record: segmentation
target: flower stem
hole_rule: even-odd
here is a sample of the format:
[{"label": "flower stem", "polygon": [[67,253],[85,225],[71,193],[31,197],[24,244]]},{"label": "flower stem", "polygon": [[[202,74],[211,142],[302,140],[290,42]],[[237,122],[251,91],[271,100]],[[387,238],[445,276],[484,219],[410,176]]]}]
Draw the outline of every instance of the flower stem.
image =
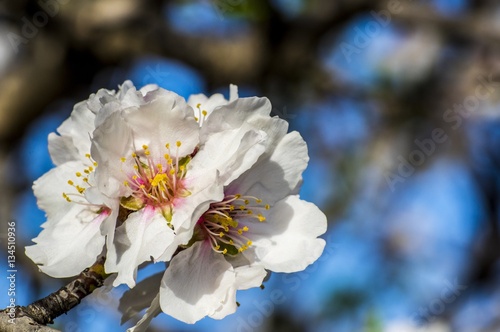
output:
[{"label": "flower stem", "polygon": [[27,316],[32,319],[38,324],[43,325],[52,324],[54,319],[67,312],[80,303],[82,299],[104,284],[104,281],[109,275],[104,272],[104,264],[105,258],[101,257],[89,268],[85,269],[82,273],[67,285],[61,288],[57,291],[25,307],[16,306],[16,319]]}]

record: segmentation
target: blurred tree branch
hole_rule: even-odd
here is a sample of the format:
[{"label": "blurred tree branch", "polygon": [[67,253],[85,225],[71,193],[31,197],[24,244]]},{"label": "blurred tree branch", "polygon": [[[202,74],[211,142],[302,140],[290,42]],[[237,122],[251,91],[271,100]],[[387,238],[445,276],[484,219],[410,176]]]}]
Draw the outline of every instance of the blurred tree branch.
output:
[{"label": "blurred tree branch", "polygon": [[[293,96],[302,89],[302,81],[313,83],[311,90],[318,94],[333,93],[339,95],[352,92],[354,88],[335,81],[319,63],[317,46],[326,35],[338,33],[353,17],[375,10],[386,9],[386,1],[341,1],[328,4],[312,1],[307,11],[293,20],[287,19],[266,1],[260,1],[269,15],[251,24],[252,28],[248,33],[227,39],[211,36],[197,36],[180,32],[171,27],[162,15],[164,6],[172,5],[172,1],[140,2],[136,0],[127,0],[125,8],[113,16],[107,14],[105,3],[109,2],[111,6],[118,6],[113,0],[102,2],[76,2],[65,5],[49,24],[50,28],[41,27],[37,36],[21,49],[20,65],[14,67],[8,74],[0,87],[0,140],[4,143],[23,136],[23,128],[37,116],[50,101],[69,96],[85,98],[85,92],[73,89],[89,85],[97,72],[105,67],[121,65],[140,55],[156,55],[179,60],[195,68],[205,76],[210,87],[234,83],[253,83],[279,94]],[[444,32],[457,36],[467,36],[477,41],[498,41],[499,35],[485,24],[480,13],[458,18],[447,18],[422,5],[411,5],[402,1],[402,12],[393,16],[401,23],[426,25],[431,23]],[[73,57],[78,49],[78,58]]]}]

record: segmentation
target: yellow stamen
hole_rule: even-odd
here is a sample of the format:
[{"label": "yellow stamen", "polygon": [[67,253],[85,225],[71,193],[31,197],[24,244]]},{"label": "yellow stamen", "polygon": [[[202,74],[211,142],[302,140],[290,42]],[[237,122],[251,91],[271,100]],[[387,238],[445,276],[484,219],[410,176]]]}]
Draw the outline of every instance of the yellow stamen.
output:
[{"label": "yellow stamen", "polygon": [[160,174],[156,174],[156,175],[152,181],[151,180],[151,185],[155,187],[159,185],[159,183],[165,181],[167,179],[167,175],[163,173],[158,173]]}]

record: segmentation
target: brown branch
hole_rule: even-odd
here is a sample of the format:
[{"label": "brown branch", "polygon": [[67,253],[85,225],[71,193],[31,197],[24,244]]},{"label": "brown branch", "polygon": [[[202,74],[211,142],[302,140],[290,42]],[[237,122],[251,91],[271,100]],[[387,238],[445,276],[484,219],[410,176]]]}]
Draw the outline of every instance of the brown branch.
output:
[{"label": "brown branch", "polygon": [[55,292],[25,307],[18,306],[13,309],[7,309],[0,311],[0,331],[57,331],[45,326],[52,323],[54,319],[67,312],[80,303],[82,299],[103,285],[104,281],[108,276],[104,270],[104,264],[105,258],[101,256],[91,267],[86,269],[75,279],[67,285]]}]

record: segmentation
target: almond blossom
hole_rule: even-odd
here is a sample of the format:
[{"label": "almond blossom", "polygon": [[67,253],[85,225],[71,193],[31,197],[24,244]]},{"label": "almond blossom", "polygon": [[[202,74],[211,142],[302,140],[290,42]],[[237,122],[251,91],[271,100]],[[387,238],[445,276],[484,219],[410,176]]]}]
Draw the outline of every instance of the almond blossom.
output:
[{"label": "almond blossom", "polygon": [[145,97],[146,104],[131,107],[114,112],[105,119],[94,131],[92,154],[99,165],[95,173],[98,191],[104,195],[118,201],[120,205],[118,222],[113,244],[107,251],[105,269],[107,273],[118,273],[113,285],[125,283],[130,287],[134,287],[138,265],[148,261],[168,261],[179,245],[188,242],[192,235],[193,225],[210,203],[222,198],[222,187],[217,180],[217,169],[205,169],[206,161],[203,154],[198,154],[199,146],[199,123],[195,120],[193,110],[187,105],[183,98],[172,92],[160,88],[148,93]]},{"label": "almond blossom", "polygon": [[[326,231],[326,217],[314,204],[301,200],[298,195],[302,179],[301,175],[308,163],[307,147],[300,135],[296,132],[287,133],[288,123],[276,117],[270,117],[271,103],[265,98],[235,98],[235,87],[232,87],[231,102],[217,96],[209,98],[199,95],[189,99],[201,120],[201,148],[197,155],[207,155],[205,167],[219,169],[219,179],[224,185],[224,197],[208,206],[197,220],[191,240],[172,259],[161,280],[159,291],[142,320],[129,331],[143,331],[154,316],[162,311],[184,322],[193,323],[207,316],[220,319],[237,310],[236,291],[260,286],[269,271],[290,273],[302,270],[319,258],[326,242],[318,237]],[[217,144],[221,147],[218,151],[209,147]],[[252,149],[247,146],[249,142],[255,145]]]},{"label": "almond blossom", "polygon": [[[271,104],[267,98],[238,98],[237,86],[231,86],[229,101],[219,94],[208,97],[196,94],[186,101],[175,93],[151,85],[138,90],[127,80],[117,92],[102,90],[76,106],[71,115],[58,129],[59,134],[49,134],[49,151],[56,167],[34,183],[34,190],[40,207],[47,212],[47,220],[34,245],[26,248],[26,253],[46,273],[57,278],[75,275],[92,264],[99,255],[106,255],[105,272],[114,275],[113,286],[124,284],[134,288],[139,265],[149,262],[168,262],[168,268],[148,292],[154,298],[144,317],[133,330],[143,330],[154,316],[162,311],[184,322],[193,323],[207,316],[220,319],[236,310],[236,291],[260,286],[269,272],[294,272],[303,270],[321,255],[326,242],[318,237],[326,231],[326,217],[314,204],[301,200],[298,195],[302,179],[301,175],[308,163],[307,146],[297,132],[288,133],[287,121],[270,116]],[[133,315],[136,305],[129,307]]]},{"label": "almond blossom", "polygon": [[33,241],[37,244],[26,247],[26,253],[39,267],[44,273],[54,277],[67,277],[79,274],[84,269],[93,264],[103,249],[106,234],[108,238],[108,243],[112,243],[115,221],[118,211],[118,202],[112,200],[96,191],[94,173],[98,163],[91,157],[92,132],[95,130],[96,113],[109,114],[111,110],[137,103],[150,90],[156,87],[146,86],[137,92],[131,82],[127,81],[120,88],[118,92],[102,89],[88,99],[75,105],[70,117],[57,130],[59,134],[51,133],[48,138],[50,155],[56,167],[35,181],[33,188],[39,207],[46,212],[47,220],[43,225],[43,231]]},{"label": "almond blossom", "polygon": [[106,273],[117,273],[113,285],[125,283],[130,287],[134,286],[138,265],[149,260],[169,260],[179,244],[187,243],[192,235],[193,225],[210,203],[222,198],[222,187],[217,180],[217,169],[203,170],[203,155],[195,156],[199,146],[199,125],[194,116],[194,112],[179,95],[154,86],[147,86],[137,91],[130,82],[125,82],[118,92],[102,90],[76,106],[70,118],[58,128],[60,135],[53,134],[49,135],[49,148],[56,167],[34,183],[34,190],[40,207],[47,212],[47,222],[43,225],[44,229],[34,241],[35,245],[26,248],[27,255],[35,261],[43,272],[55,277],[65,277],[75,275],[92,264],[101,253],[106,255],[105,268]]}]

